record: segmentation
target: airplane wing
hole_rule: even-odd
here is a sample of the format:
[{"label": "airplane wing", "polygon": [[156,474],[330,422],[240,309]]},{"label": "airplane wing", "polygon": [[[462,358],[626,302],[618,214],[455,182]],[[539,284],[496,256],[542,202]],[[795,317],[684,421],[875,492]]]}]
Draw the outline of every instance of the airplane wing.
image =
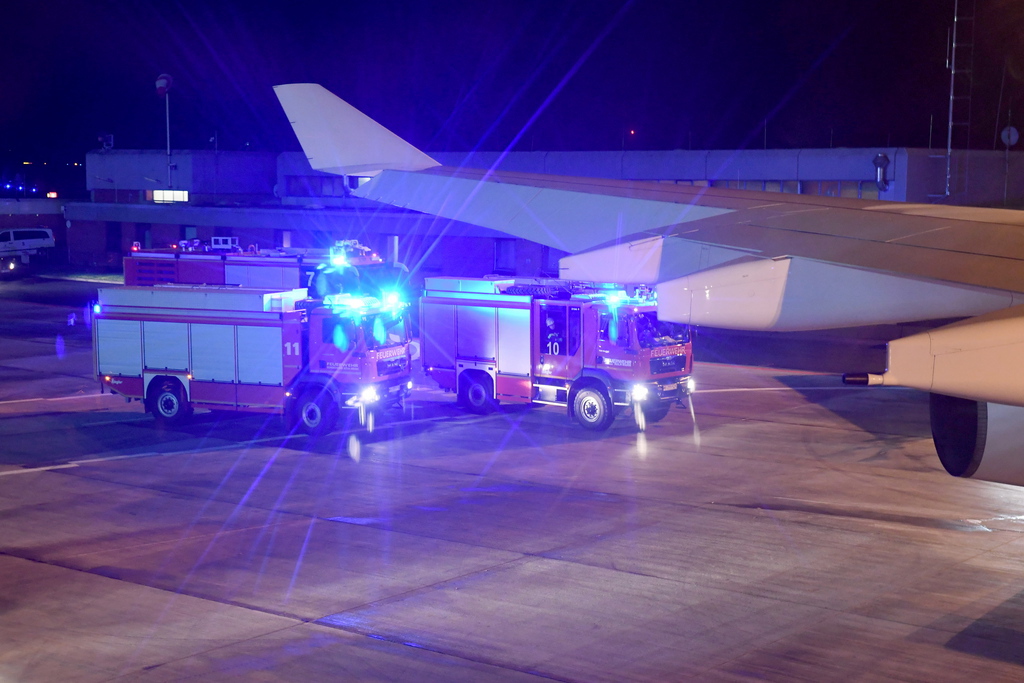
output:
[{"label": "airplane wing", "polygon": [[292,84],[274,87],[313,169],[369,178],[354,191],[358,196],[500,231],[572,253],[561,261],[562,278],[647,283],[657,287],[660,318],[689,324],[752,330],[806,330],[963,317],[960,323],[890,342],[887,373],[854,378],[858,382],[912,387],[932,393],[932,428],[940,458],[952,473],[1024,485],[1024,348],[1024,211],[909,204],[624,181],[444,167],[316,84]]}]

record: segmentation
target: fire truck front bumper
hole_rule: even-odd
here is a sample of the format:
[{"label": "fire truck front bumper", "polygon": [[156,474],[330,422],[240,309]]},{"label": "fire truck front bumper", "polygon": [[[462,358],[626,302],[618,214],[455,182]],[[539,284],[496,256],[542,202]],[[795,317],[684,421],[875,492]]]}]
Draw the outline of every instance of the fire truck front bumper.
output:
[{"label": "fire truck front bumper", "polygon": [[661,402],[671,402],[676,401],[681,402],[695,390],[695,384],[693,378],[688,376],[659,379],[632,385],[630,392],[630,399],[632,403],[642,403],[649,404]]},{"label": "fire truck front bumper", "polygon": [[355,408],[372,408],[385,406],[401,402],[411,394],[413,383],[411,379],[403,379],[399,381],[369,384],[359,387],[350,395],[344,401],[345,406]]}]

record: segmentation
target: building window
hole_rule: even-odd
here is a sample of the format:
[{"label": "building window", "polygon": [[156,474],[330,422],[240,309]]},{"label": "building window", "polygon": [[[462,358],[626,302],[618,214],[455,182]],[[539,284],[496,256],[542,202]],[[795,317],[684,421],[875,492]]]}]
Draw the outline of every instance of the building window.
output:
[{"label": "building window", "polygon": [[105,225],[105,239],[106,243],[105,247],[107,252],[122,252],[122,232],[121,223],[111,221],[107,221]]},{"label": "building window", "polygon": [[568,253],[548,246],[542,246],[542,263],[541,274],[546,276],[559,277],[559,259],[569,254]]},{"label": "building window", "polygon": [[189,202],[188,191],[184,190],[146,190],[146,199],[157,203]]},{"label": "building window", "polygon": [[837,181],[821,181],[819,187],[819,193],[821,196],[834,197],[840,197],[840,183]]},{"label": "building window", "polygon": [[516,271],[516,239],[496,239],[494,245],[494,272],[501,274],[514,274]]},{"label": "building window", "polygon": [[340,176],[285,176],[286,195],[290,197],[347,197],[346,177]]}]

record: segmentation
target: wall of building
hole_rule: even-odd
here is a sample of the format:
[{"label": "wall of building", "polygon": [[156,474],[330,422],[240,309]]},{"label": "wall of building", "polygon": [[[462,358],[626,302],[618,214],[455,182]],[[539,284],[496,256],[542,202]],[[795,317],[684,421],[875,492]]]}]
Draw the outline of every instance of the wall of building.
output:
[{"label": "wall of building", "polygon": [[[685,183],[784,192],[829,193],[836,187],[837,196],[852,196],[841,189],[842,184],[857,189],[856,197],[860,197],[863,189],[867,189],[869,197],[900,201],[905,190],[899,179],[905,172],[906,151],[901,148],[750,150],[637,150],[570,152],[514,152],[504,155],[494,152],[458,153],[438,153],[433,155],[440,163],[477,168],[495,168],[512,171],[601,178]],[[889,157],[888,177],[893,180],[888,189],[880,192],[875,187],[876,172],[873,160],[880,153]]]},{"label": "wall of building", "polygon": [[173,150],[170,159],[173,166],[169,173],[167,153],[157,150],[128,150],[113,149],[89,152],[86,158],[86,187],[96,202],[135,203],[147,201],[147,191],[166,189],[188,190],[192,203],[210,204],[238,201],[248,202],[263,201],[273,198],[277,174],[277,154],[268,152],[219,152],[199,150]]},{"label": "wall of building", "polygon": [[[446,165],[599,178],[687,183],[771,191],[855,197],[919,203],[943,202],[966,205],[1024,207],[1024,152],[954,151],[952,197],[944,198],[946,165],[945,150],[882,147],[868,148],[799,149],[785,150],[634,150],[587,152],[433,153],[434,158]],[[880,191],[875,187],[876,171],[873,162],[877,154],[885,154],[890,162],[886,171],[889,188]],[[1006,185],[1006,204],[1003,197],[1004,181]]]},{"label": "wall of building", "polygon": [[[188,203],[155,204],[147,191],[165,185],[167,155],[159,150],[110,150],[87,155],[87,185],[95,201],[66,204],[64,216],[71,225],[64,248],[72,263],[116,269],[134,241],[147,246],[165,246],[190,237],[208,241],[214,236],[235,236],[243,246],[325,248],[338,239],[355,239],[384,252],[388,236],[399,235],[401,260],[428,275],[476,276],[499,272],[530,276],[548,276],[558,256],[540,245],[476,227],[409,212],[347,196],[348,179],[312,170],[303,153],[176,151],[172,158],[178,166],[173,175],[175,185],[190,192]],[[954,196],[945,199],[945,155],[935,150],[898,148],[747,150],[633,150],[588,152],[434,153],[443,164],[527,172],[680,183],[819,195],[1002,206],[1005,183],[1008,207],[1024,206],[1024,154],[974,151],[954,154]],[[878,190],[874,160],[879,153],[888,156],[887,189]],[[63,222],[52,213],[50,224],[63,235]],[[0,222],[6,220],[0,204]]]}]

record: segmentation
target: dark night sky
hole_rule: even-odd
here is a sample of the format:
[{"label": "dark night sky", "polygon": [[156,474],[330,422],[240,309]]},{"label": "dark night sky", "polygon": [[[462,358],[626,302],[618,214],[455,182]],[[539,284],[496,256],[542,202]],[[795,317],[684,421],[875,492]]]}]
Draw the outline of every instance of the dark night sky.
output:
[{"label": "dark night sky", "polygon": [[[928,145],[929,117],[935,116],[935,145],[944,147],[949,81],[945,65],[947,27],[952,23],[953,0],[786,0],[757,2],[496,0],[277,2],[231,0],[218,2],[12,0],[4,5],[0,34],[0,157],[81,161],[101,131],[113,133],[117,148],[162,148],[165,144],[164,109],[153,84],[161,72],[172,74],[171,137],[174,148],[208,148],[216,130],[220,149],[299,149],[270,86],[287,82],[318,82],[426,151],[517,149],[728,148],[764,146],[763,120],[767,119],[768,147]],[[1005,55],[1011,56],[1002,107],[1011,99],[1024,111],[1024,1],[978,0],[973,127],[973,146],[991,149]]]}]

